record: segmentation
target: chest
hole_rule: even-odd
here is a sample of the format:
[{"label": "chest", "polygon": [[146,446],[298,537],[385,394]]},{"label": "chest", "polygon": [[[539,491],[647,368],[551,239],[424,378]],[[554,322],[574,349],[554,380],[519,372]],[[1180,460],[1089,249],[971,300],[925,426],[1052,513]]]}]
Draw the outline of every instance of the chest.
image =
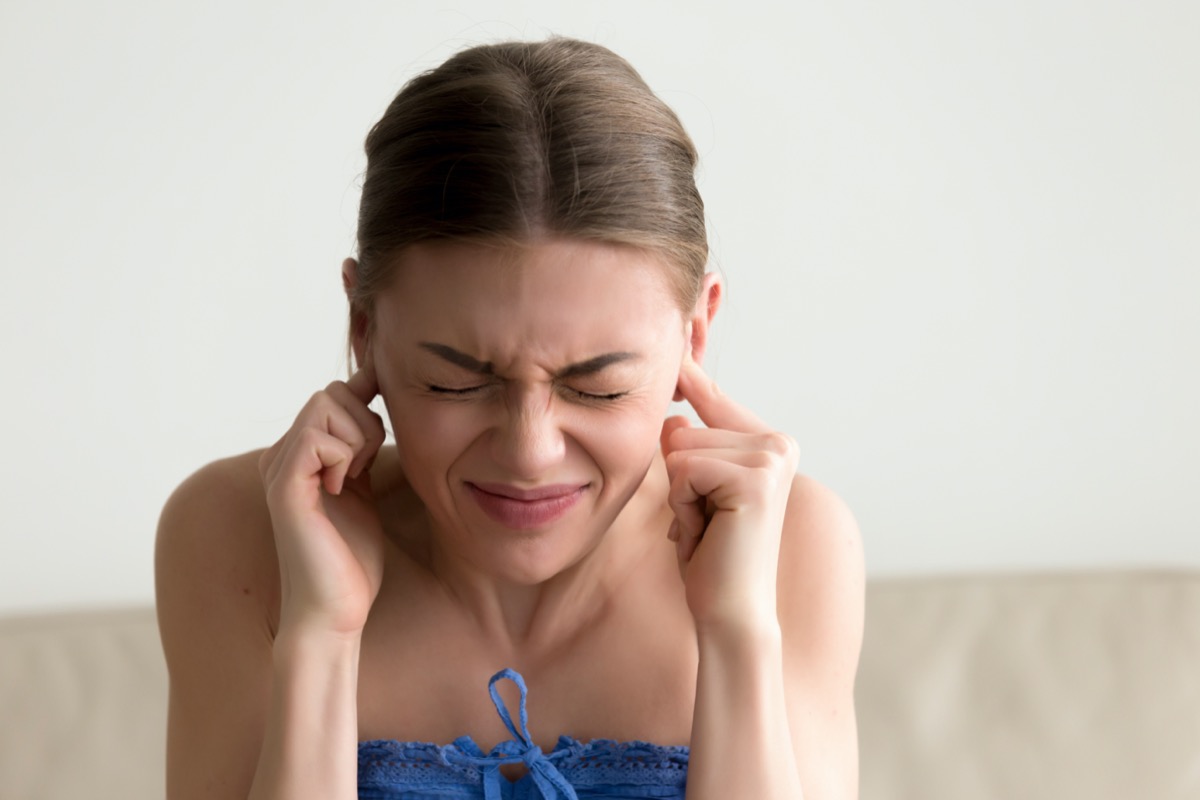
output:
[{"label": "chest", "polygon": [[[358,704],[359,740],[388,739],[445,744],[467,734],[486,752],[496,744],[511,738],[488,693],[489,678],[505,668],[513,669],[525,678],[529,736],[546,752],[551,751],[561,734],[586,742],[594,739],[639,740],[668,745],[686,745],[690,735],[698,659],[694,631],[685,604],[663,601],[655,608],[646,604],[603,618],[554,651],[529,654],[518,651],[498,652],[472,636],[470,628],[451,620],[399,616],[364,635],[360,667]],[[517,724],[521,695],[511,680],[496,683],[497,694]]]}]

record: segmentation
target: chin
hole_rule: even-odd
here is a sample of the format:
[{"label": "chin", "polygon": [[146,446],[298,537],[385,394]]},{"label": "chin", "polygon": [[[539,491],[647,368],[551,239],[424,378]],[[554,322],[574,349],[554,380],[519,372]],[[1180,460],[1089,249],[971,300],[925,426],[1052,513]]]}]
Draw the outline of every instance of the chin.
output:
[{"label": "chin", "polygon": [[515,534],[511,532],[476,531],[474,536],[485,539],[481,546],[477,537],[475,545],[468,545],[471,555],[470,559],[478,570],[510,584],[521,586],[537,586],[570,569],[595,549],[601,538],[587,534],[577,526],[566,525],[545,530]]}]

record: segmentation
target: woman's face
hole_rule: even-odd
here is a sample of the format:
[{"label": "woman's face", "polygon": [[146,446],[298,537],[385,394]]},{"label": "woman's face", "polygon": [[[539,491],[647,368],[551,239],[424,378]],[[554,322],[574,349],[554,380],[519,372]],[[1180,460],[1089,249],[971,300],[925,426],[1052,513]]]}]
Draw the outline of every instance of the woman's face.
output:
[{"label": "woman's face", "polygon": [[525,585],[540,582],[570,566],[597,544],[641,484],[657,450],[663,419],[675,389],[690,330],[665,279],[666,266],[649,254],[624,246],[560,239],[508,249],[461,243],[427,243],[405,249],[390,287],[378,297],[370,350],[406,477],[426,505],[440,544],[481,569]]}]

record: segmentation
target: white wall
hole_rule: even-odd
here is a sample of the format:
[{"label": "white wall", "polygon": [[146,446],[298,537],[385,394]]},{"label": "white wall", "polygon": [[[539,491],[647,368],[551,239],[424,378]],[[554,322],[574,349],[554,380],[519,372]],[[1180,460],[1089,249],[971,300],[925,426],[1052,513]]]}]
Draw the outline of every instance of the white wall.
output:
[{"label": "white wall", "polygon": [[1200,566],[1200,313],[1200,47],[1200,5],[1182,2],[927,2],[830,4],[604,2],[329,3],[7,0],[0,8],[0,335],[4,356],[0,610],[151,601],[155,516],[172,487],[203,462],[273,442],[311,392],[344,373],[340,259],[351,253],[362,138],[404,80],[467,44],[557,32],[596,40],[624,54],[680,113],[699,145],[715,255],[731,289],[710,367],[732,393],[800,440],[804,470],[840,491],[860,517],[871,574],[1138,564]]}]

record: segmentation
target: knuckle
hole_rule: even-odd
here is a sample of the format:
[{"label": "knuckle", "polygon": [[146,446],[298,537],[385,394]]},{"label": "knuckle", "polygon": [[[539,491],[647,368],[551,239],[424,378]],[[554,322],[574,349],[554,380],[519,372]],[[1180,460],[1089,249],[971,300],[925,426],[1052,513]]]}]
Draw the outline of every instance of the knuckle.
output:
[{"label": "knuckle", "polygon": [[317,428],[310,426],[302,426],[296,433],[297,444],[304,449],[309,449],[314,448],[328,439],[332,437]]},{"label": "knuckle", "polygon": [[312,408],[323,408],[334,401],[330,394],[328,389],[324,389],[314,393],[310,398],[308,406]]},{"label": "knuckle", "polygon": [[796,448],[796,445],[793,439],[786,434],[777,431],[773,431],[761,435],[759,441],[763,450],[778,456],[788,457]]},{"label": "knuckle", "polygon": [[319,391],[310,396],[310,397],[296,417],[295,426],[307,425],[312,419],[322,417],[333,401],[325,391]]}]

